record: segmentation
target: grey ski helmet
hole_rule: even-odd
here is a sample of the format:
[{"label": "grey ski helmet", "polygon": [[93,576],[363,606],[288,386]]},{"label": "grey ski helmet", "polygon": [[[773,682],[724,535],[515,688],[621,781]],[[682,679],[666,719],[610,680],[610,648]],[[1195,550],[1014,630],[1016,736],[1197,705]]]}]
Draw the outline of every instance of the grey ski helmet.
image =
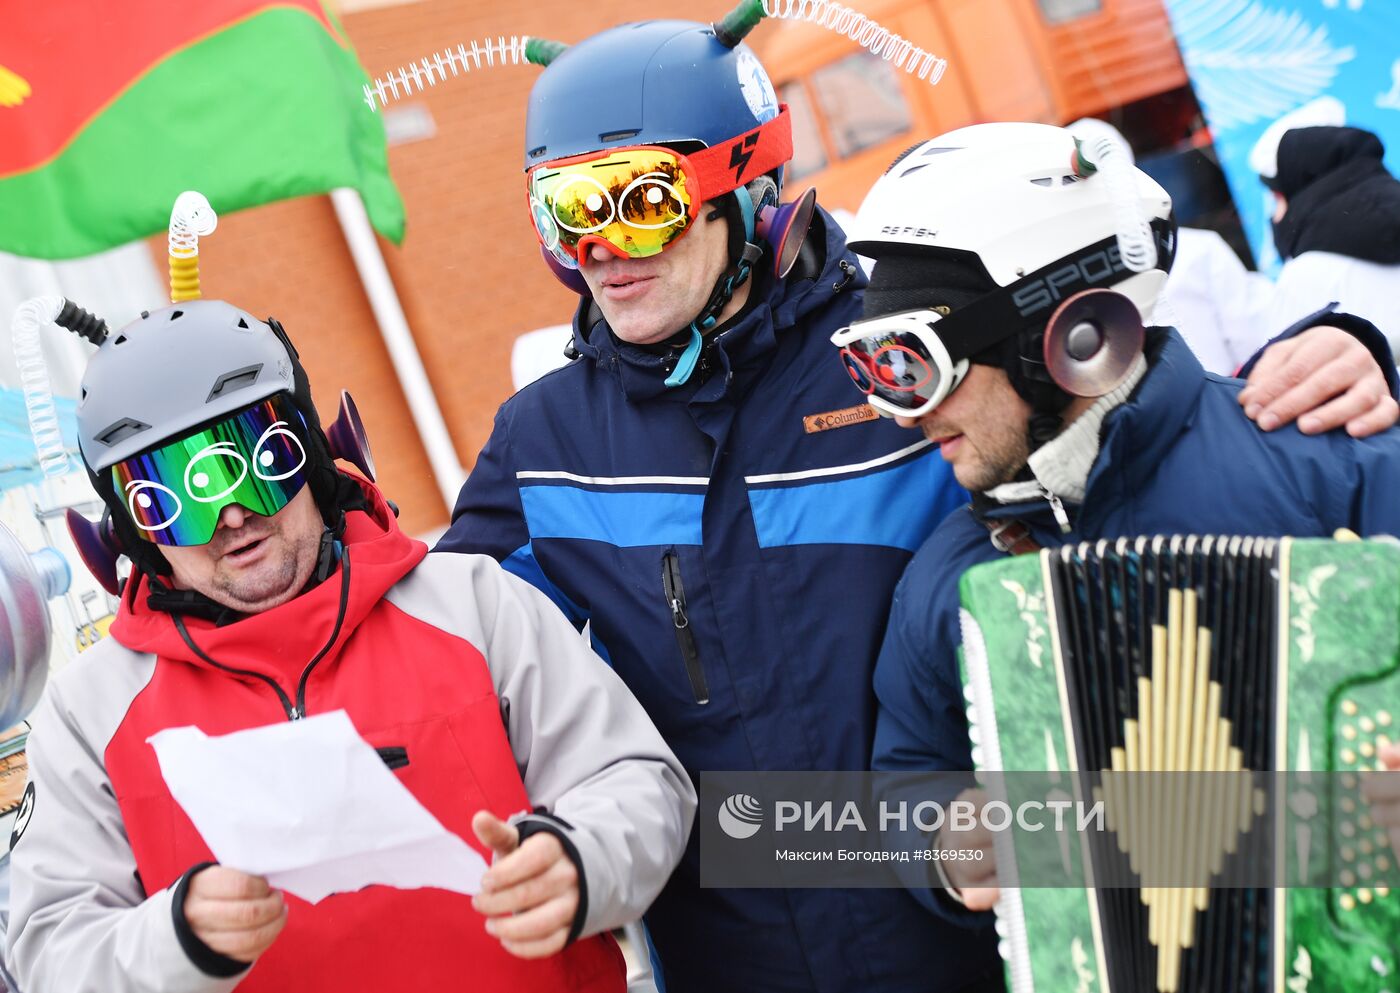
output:
[{"label": "grey ski helmet", "polygon": [[152,544],[139,536],[115,491],[109,469],[115,464],[282,392],[289,396],[305,425],[309,485],[325,522],[338,537],[346,510],[364,503],[357,486],[337,470],[311,397],[309,382],[291,341],[275,318],[263,321],[224,301],[201,299],[178,303],[143,315],[114,334],[108,334],[90,360],[82,380],[77,413],[79,448],[96,490],[111,510],[112,525],[123,551],[140,568],[168,575],[168,565]]},{"label": "grey ski helmet", "polygon": [[224,301],[195,299],[145,314],[103,342],[84,373],[77,412],[79,444],[86,465],[95,473],[202,424],[238,411],[277,393],[294,391],[294,358],[286,342],[267,324]]}]

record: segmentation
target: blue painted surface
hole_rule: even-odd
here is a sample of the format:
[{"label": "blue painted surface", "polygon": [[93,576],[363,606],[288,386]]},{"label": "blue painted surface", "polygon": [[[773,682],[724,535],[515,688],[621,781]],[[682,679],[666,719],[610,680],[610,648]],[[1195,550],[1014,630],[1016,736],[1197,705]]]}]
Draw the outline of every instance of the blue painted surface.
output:
[{"label": "blue painted surface", "polygon": [[1345,104],[1347,124],[1375,131],[1387,146],[1386,163],[1392,173],[1400,173],[1400,5],[1392,0],[1165,0],[1192,84],[1214,136],[1215,147],[1260,269],[1274,274],[1280,264],[1271,235],[1272,199],[1249,164],[1250,151],[1268,126],[1284,114],[1326,95]]}]

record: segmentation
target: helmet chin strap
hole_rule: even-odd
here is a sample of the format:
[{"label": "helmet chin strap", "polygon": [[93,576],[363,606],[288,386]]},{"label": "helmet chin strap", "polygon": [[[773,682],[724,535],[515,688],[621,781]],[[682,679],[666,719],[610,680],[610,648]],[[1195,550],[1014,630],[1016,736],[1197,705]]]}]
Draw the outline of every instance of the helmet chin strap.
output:
[{"label": "helmet chin strap", "polygon": [[[720,277],[705,306],[689,325],[690,339],[680,357],[675,368],[665,381],[666,388],[675,388],[688,382],[698,364],[703,348],[703,335],[717,325],[719,316],[732,299],[734,291],[749,279],[754,266],[762,256],[762,247],[755,243],[755,210],[753,198],[745,187],[740,187],[731,193],[743,223],[743,242],[737,262]],[[709,217],[714,219],[716,210]]]}]

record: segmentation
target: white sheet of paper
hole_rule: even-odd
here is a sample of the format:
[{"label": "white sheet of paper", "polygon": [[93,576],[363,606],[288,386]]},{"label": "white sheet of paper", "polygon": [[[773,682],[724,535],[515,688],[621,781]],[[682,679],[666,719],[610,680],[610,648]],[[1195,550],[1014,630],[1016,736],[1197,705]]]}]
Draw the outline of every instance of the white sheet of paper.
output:
[{"label": "white sheet of paper", "polygon": [[486,861],[460,837],[449,832],[405,787],[370,745],[361,738],[344,710],[210,738],[196,727],[169,728],[147,738],[155,750],[165,783],[221,864],[267,878],[270,884],[314,903],[331,894],[381,884],[407,889],[431,886],[466,894],[478,893]]}]

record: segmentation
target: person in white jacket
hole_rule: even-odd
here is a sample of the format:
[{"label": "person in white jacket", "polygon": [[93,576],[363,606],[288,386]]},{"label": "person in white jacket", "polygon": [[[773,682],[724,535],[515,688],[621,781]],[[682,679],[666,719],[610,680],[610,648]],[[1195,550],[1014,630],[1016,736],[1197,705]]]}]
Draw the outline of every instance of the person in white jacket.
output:
[{"label": "person in white jacket", "polygon": [[1274,242],[1284,261],[1267,319],[1269,323],[1282,328],[1334,301],[1339,309],[1369,319],[1388,337],[1392,351],[1400,350],[1400,182],[1383,166],[1384,145],[1375,133],[1355,127],[1315,126],[1289,129],[1280,137],[1273,173],[1261,172],[1261,180],[1273,191],[1276,208],[1273,219]]}]

